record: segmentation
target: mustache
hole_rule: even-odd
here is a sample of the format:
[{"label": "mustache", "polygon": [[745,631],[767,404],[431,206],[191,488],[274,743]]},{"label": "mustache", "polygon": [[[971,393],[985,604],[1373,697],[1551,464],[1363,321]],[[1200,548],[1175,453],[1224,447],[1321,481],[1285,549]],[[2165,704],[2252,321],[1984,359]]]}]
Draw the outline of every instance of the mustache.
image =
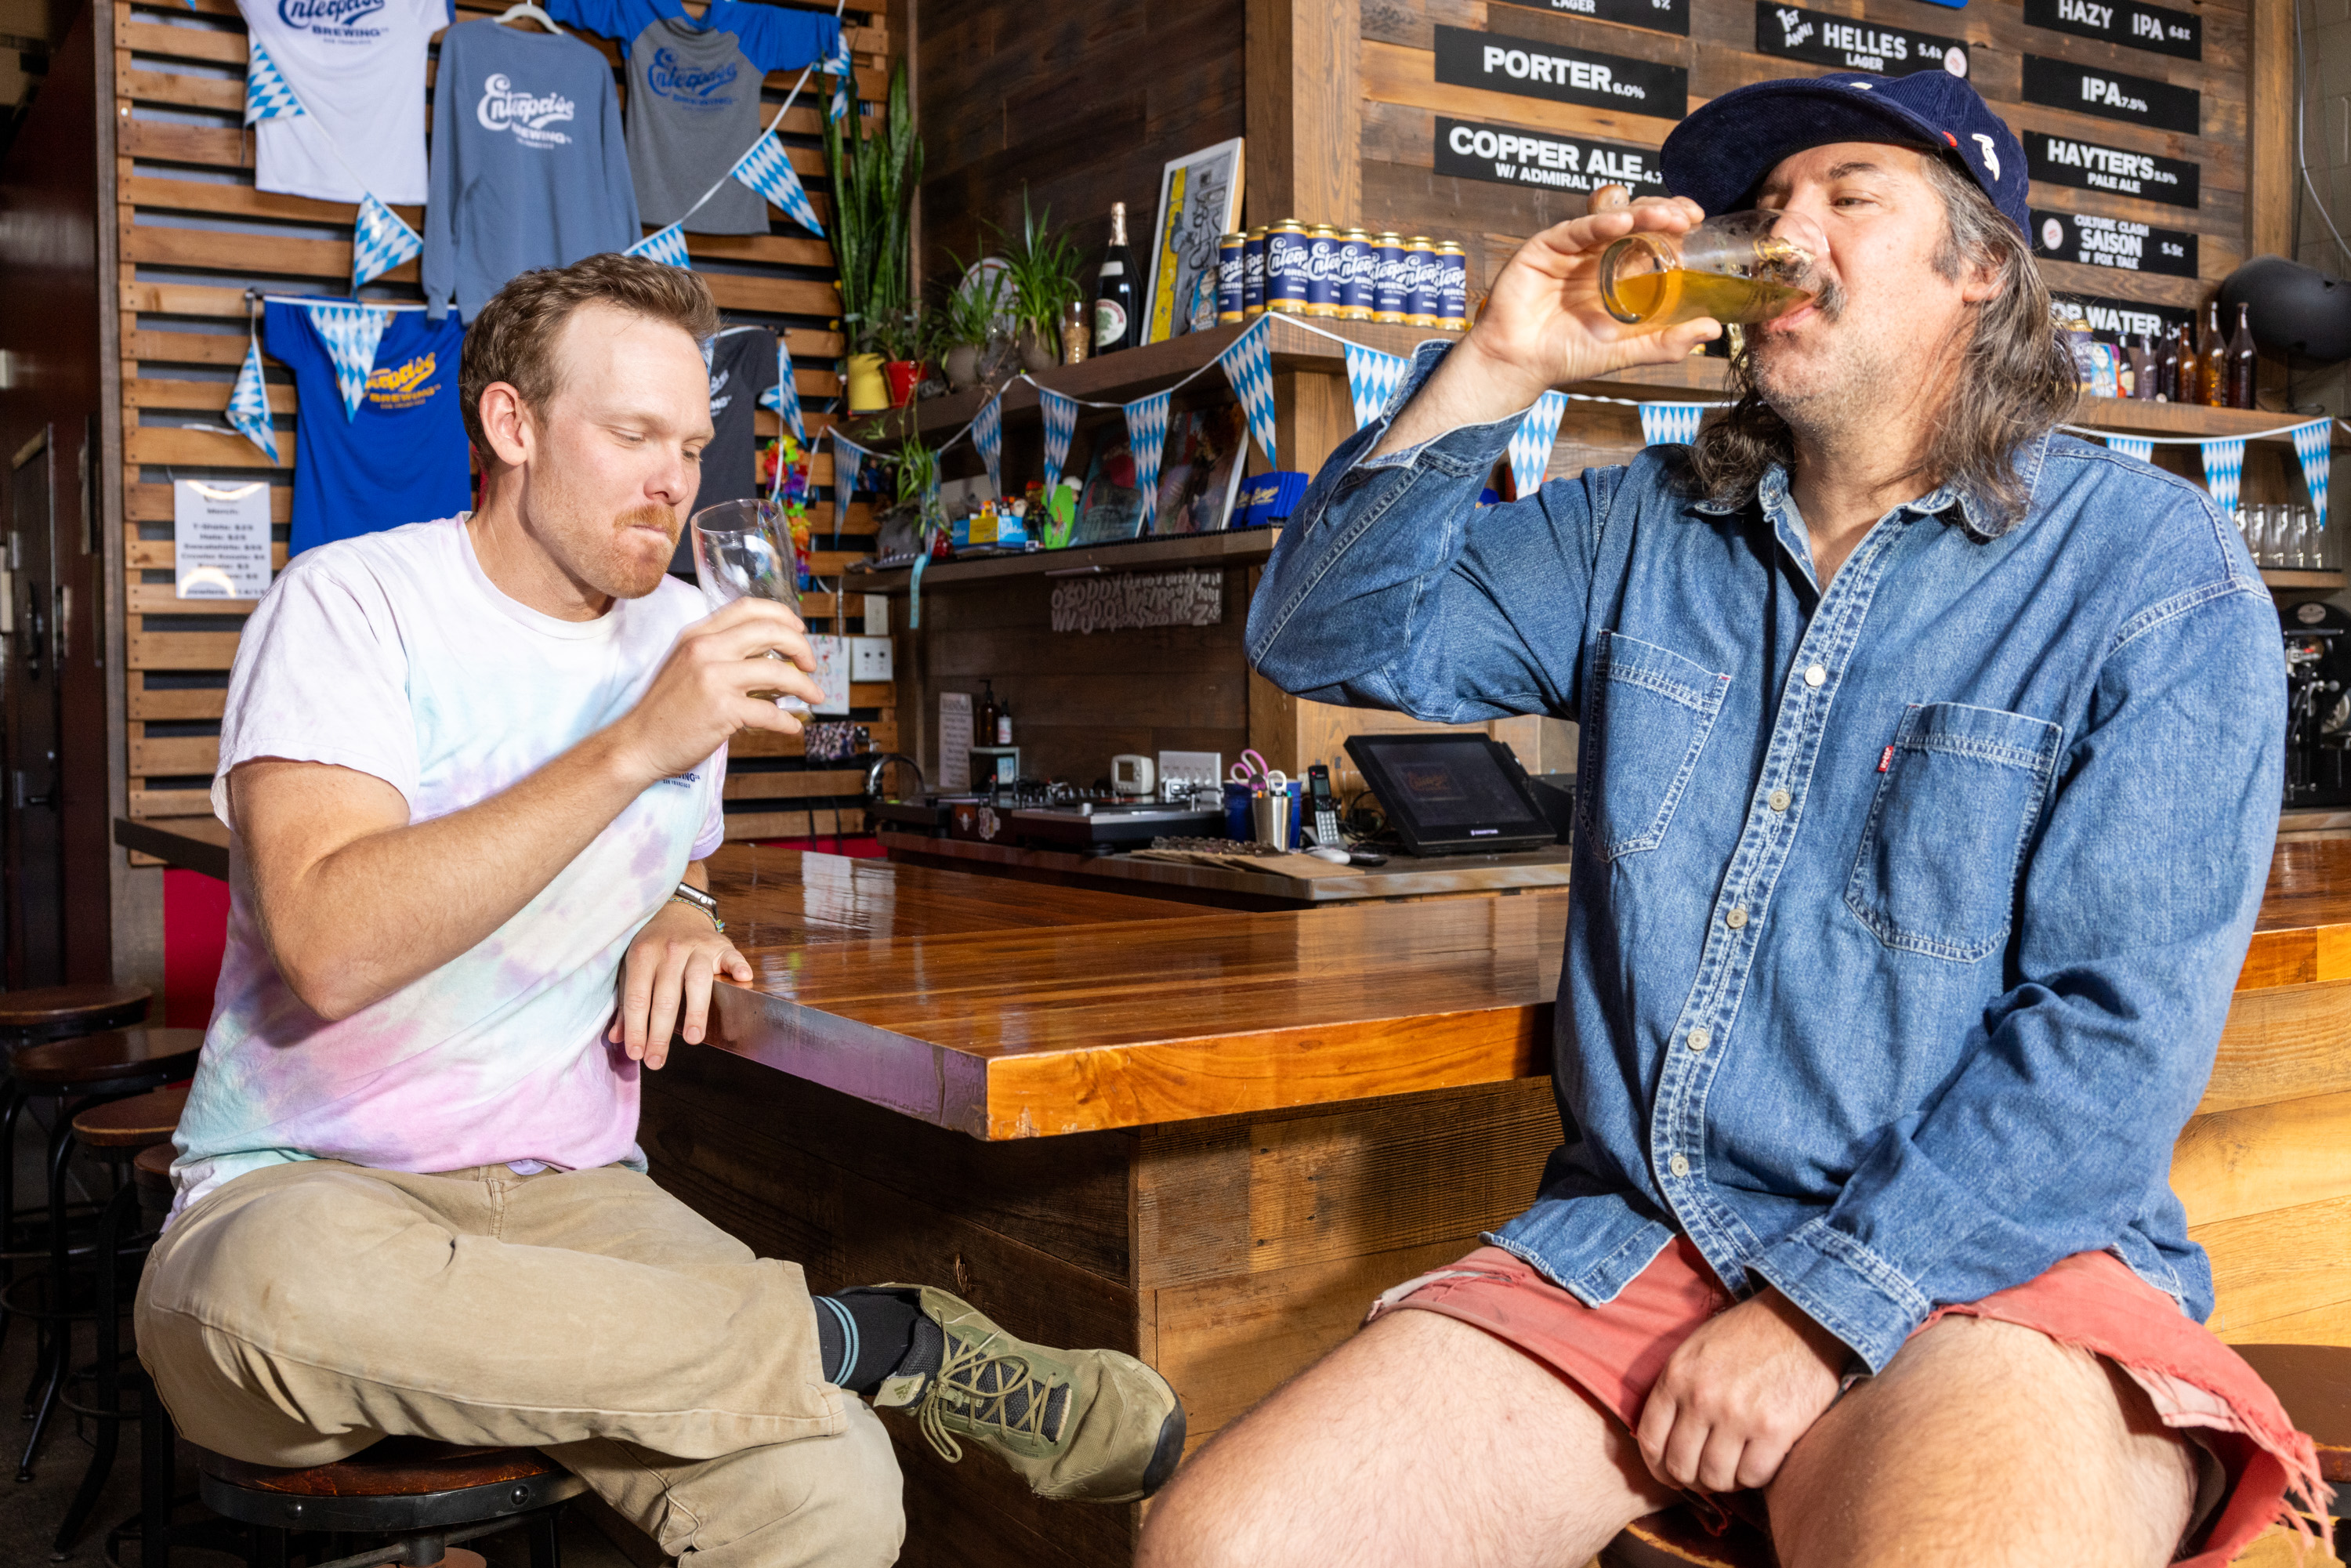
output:
[{"label": "mustache", "polygon": [[639,526],[661,530],[674,544],[680,533],[681,520],[673,508],[651,503],[632,508],[616,519],[616,530]]},{"label": "mustache", "polygon": [[[1833,322],[1840,319],[1848,302],[1847,291],[1842,284],[1834,279],[1821,280],[1811,304],[1825,319]],[[1751,336],[1767,337],[1772,335],[1775,329],[1770,322],[1750,329]]]}]

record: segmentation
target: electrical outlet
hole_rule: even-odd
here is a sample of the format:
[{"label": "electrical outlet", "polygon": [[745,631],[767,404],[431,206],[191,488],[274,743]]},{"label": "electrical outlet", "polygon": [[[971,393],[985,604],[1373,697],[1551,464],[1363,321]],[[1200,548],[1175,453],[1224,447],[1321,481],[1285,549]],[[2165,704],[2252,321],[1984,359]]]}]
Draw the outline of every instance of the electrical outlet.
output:
[{"label": "electrical outlet", "polygon": [[849,639],[851,649],[852,678],[857,682],[887,682],[893,680],[892,643],[888,637],[855,636]]},{"label": "electrical outlet", "polygon": [[1156,758],[1158,777],[1163,788],[1172,782],[1191,782],[1212,786],[1219,784],[1223,778],[1223,761],[1221,754],[1189,751],[1168,750],[1158,752]]}]

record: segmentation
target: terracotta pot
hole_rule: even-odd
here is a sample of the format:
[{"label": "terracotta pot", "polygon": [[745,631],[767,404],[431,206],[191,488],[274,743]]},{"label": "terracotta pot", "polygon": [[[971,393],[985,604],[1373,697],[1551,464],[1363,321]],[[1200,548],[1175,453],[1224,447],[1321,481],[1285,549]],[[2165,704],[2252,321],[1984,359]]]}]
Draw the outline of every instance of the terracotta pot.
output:
[{"label": "terracotta pot", "polygon": [[872,413],[883,411],[891,406],[888,388],[883,379],[882,357],[876,353],[852,354],[847,357],[848,377],[847,393],[852,413]]},{"label": "terracotta pot", "polygon": [[1020,358],[1024,368],[1032,374],[1055,369],[1061,362],[1059,344],[1049,340],[1029,325],[1020,328],[1018,342]]},{"label": "terracotta pot", "polygon": [[980,379],[978,345],[958,344],[948,350],[944,358],[944,371],[952,388],[957,391],[977,384]]},{"label": "terracotta pot", "polygon": [[893,409],[903,407],[912,401],[915,389],[924,378],[925,364],[921,361],[892,361],[885,363],[883,369],[887,386],[889,406]]}]

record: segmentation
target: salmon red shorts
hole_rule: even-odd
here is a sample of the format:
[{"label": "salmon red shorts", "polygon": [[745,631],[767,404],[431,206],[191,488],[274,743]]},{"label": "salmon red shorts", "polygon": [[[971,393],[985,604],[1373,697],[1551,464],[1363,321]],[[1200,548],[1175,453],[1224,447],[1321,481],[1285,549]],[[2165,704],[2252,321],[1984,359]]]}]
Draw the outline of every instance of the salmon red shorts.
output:
[{"label": "salmon red shorts", "polygon": [[[2289,1486],[2323,1516],[2325,1488],[2311,1438],[2296,1430],[2271,1390],[2241,1358],[2110,1254],[2083,1252],[2063,1260],[2036,1279],[1972,1303],[1938,1308],[1922,1327],[1952,1314],[1976,1315],[2025,1327],[2114,1362],[2144,1389],[2166,1425],[2190,1432],[2223,1472],[2199,1498],[2190,1568],[2222,1568],[2273,1521],[2309,1526],[2284,1500]],[[1589,1308],[1509,1251],[1484,1246],[1453,1265],[1401,1284],[1378,1298],[1365,1322],[1402,1308],[1434,1312],[1483,1329],[1571,1380],[1631,1430],[1672,1354],[1691,1333],[1733,1302],[1692,1243],[1679,1236],[1612,1301]]]}]

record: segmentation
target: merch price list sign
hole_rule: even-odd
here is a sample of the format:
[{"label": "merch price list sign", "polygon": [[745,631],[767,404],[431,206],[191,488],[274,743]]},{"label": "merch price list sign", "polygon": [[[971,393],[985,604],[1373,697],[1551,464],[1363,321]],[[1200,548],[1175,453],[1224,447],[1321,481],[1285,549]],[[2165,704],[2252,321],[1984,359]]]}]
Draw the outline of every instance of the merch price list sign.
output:
[{"label": "merch price list sign", "polygon": [[2026,102],[2193,136],[2200,134],[2200,99],[2196,89],[2106,69],[2027,54],[2022,59],[2022,97]]},{"label": "merch price list sign", "polygon": [[268,591],[271,580],[270,486],[264,480],[229,486],[183,479],[173,482],[175,596],[182,599],[256,600]]},{"label": "merch price list sign", "polygon": [[1435,75],[1437,82],[1679,120],[1687,113],[1688,73],[1685,68],[1440,25],[1435,30]]},{"label": "merch price list sign", "polygon": [[2199,275],[2198,235],[2100,215],[2067,214],[2034,209],[2031,213],[2033,248],[2037,256],[2144,274],[2192,277]]},{"label": "merch price list sign", "polygon": [[1930,69],[1941,69],[1963,78],[1969,74],[1969,60],[1963,40],[1761,0],[1757,0],[1755,10],[1756,45],[1760,53],[1849,70],[1898,77]]},{"label": "merch price list sign", "polygon": [[2195,163],[2028,131],[2022,137],[2027,154],[2030,178],[2033,181],[2136,197],[2190,209],[2199,204],[2200,167]]},{"label": "merch price list sign", "polygon": [[1689,32],[1689,0],[1502,0],[1506,3],[1549,14],[1600,20],[1686,37]]},{"label": "merch price list sign", "polygon": [[2024,0],[2024,19],[2032,26],[2191,60],[2201,60],[2200,18],[2193,13],[2121,0]]},{"label": "merch price list sign", "polygon": [[1667,195],[1656,164],[1656,150],[1588,139],[1538,133],[1513,127],[1458,120],[1439,116],[1436,122],[1434,158],[1436,173],[1540,189],[1589,193],[1597,184],[1614,183],[1626,185],[1636,197]]}]

